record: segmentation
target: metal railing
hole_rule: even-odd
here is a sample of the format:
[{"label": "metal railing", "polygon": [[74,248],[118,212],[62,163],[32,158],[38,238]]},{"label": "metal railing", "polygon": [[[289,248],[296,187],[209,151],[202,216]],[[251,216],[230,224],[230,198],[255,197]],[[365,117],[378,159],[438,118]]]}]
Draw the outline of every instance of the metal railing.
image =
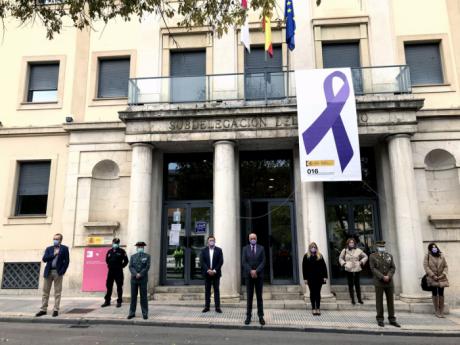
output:
[{"label": "metal railing", "polygon": [[[237,101],[258,101],[281,100],[296,97],[295,82],[295,72],[286,70],[277,71],[272,69],[248,73],[224,74],[197,76],[134,78],[129,80],[129,87],[128,100],[130,105],[134,105],[158,103],[185,103],[208,102]],[[412,92],[408,65],[399,65],[397,66],[384,66],[352,68],[352,74],[354,90],[356,95],[391,93],[396,94]]]}]

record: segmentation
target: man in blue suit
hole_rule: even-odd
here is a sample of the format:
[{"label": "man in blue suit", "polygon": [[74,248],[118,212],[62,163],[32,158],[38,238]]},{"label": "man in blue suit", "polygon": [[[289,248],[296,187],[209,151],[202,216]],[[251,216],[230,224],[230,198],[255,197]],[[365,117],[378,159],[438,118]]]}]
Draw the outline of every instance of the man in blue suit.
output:
[{"label": "man in blue suit", "polygon": [[266,261],[264,247],[258,244],[257,243],[257,236],[254,232],[249,235],[249,244],[244,247],[242,254],[242,266],[244,274],[247,294],[247,316],[244,324],[249,325],[251,321],[254,290],[256,294],[259,322],[261,325],[265,325],[263,306],[263,300],[262,296],[263,294],[264,270]]},{"label": "man in blue suit", "polygon": [[211,286],[214,288],[214,297],[215,309],[217,313],[222,313],[220,306],[220,288],[221,268],[224,262],[222,249],[215,246],[215,239],[212,235],[208,237],[208,246],[201,251],[200,258],[202,273],[205,279],[205,307],[202,312],[205,313],[210,310]]},{"label": "man in blue suit", "polygon": [[44,315],[46,315],[51,287],[54,284],[55,302],[52,316],[54,317],[58,316],[61,297],[63,277],[69,265],[69,252],[68,247],[62,244],[63,235],[59,233],[54,235],[53,240],[53,246],[47,247],[42,259],[46,264],[44,272],[44,280],[42,302],[42,306],[40,310],[36,315],[38,317]]}]

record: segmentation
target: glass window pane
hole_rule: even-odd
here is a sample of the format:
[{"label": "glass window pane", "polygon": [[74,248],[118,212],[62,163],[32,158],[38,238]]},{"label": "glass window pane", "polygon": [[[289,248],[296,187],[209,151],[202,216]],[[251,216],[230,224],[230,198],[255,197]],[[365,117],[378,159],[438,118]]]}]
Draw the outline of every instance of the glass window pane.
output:
[{"label": "glass window pane", "polygon": [[198,207],[191,209],[191,230],[190,247],[191,251],[190,264],[190,272],[192,280],[203,279],[199,257],[202,250],[205,246],[206,248],[208,236],[212,233],[211,224],[211,207]]},{"label": "glass window pane", "polygon": [[405,44],[405,52],[406,62],[410,69],[410,77],[412,85],[435,84],[441,84],[444,82],[440,54],[440,47],[439,43],[419,43],[415,44]]},{"label": "glass window pane", "polygon": [[167,208],[167,243],[166,266],[166,280],[183,280],[185,277],[185,264],[186,242],[186,231],[185,226],[186,212],[186,208]]},{"label": "glass window pane", "polygon": [[291,210],[290,206],[271,205],[270,209],[271,243],[272,256],[273,276],[273,280],[293,280],[293,260],[292,239]]}]

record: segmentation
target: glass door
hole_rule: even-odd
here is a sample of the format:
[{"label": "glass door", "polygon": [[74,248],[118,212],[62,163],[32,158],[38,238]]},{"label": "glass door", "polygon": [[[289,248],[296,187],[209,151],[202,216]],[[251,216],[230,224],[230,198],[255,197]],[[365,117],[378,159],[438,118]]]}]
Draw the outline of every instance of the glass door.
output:
[{"label": "glass door", "polygon": [[271,284],[289,284],[296,281],[295,270],[295,262],[296,252],[293,237],[293,203],[269,202],[268,206],[269,216],[269,245],[270,267],[270,280]]},{"label": "glass door", "polygon": [[164,208],[165,212],[164,233],[166,234],[163,247],[164,258],[163,271],[163,279],[164,283],[174,285],[185,285],[199,283],[203,280],[199,258],[201,250],[206,246],[208,236],[212,234],[212,209],[210,203],[203,203],[190,202],[186,203],[167,203]]},{"label": "glass door", "polygon": [[[375,241],[380,238],[380,232],[378,226],[378,212],[376,200],[368,199],[356,198],[358,199],[339,199],[326,201],[326,217],[329,247],[330,268],[333,283],[344,283],[346,277],[338,262],[341,251],[345,246],[348,238],[354,238],[359,248],[360,248],[369,256],[374,246]],[[361,275],[364,282],[371,280],[371,273],[368,264],[366,264]]]}]

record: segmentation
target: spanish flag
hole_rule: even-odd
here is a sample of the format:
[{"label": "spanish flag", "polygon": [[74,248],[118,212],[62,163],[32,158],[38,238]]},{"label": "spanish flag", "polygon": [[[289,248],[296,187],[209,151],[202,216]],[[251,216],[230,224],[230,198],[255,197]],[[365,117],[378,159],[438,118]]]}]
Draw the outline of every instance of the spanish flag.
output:
[{"label": "spanish flag", "polygon": [[268,16],[264,16],[263,23],[263,29],[265,33],[265,50],[272,59],[273,56],[273,48],[272,44],[271,27],[270,17]]}]

